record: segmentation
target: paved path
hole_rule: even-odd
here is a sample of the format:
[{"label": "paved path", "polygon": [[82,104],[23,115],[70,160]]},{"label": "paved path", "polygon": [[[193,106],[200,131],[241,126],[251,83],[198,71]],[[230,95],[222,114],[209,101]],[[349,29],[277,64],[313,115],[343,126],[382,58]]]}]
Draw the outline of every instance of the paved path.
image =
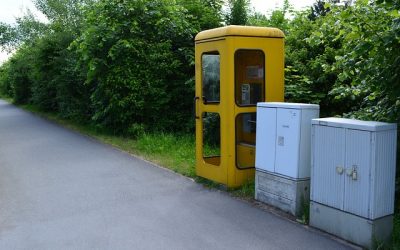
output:
[{"label": "paved path", "polygon": [[275,216],[241,201],[236,200],[225,193],[206,189],[186,178],[149,164],[94,140],[78,134],[21,110],[0,100],[0,249],[186,249],[344,249],[348,247],[316,231]]}]

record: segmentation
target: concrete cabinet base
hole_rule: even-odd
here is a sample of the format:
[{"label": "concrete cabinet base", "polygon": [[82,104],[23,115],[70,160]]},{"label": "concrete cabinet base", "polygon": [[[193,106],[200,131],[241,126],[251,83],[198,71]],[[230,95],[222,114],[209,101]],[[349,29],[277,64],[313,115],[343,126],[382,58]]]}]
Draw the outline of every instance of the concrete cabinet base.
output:
[{"label": "concrete cabinet base", "polygon": [[296,216],[301,216],[303,213],[303,208],[308,204],[309,198],[309,189],[310,181],[309,179],[303,180],[286,178],[278,175],[267,172],[256,170],[255,195],[255,199],[265,203],[279,208],[284,211],[288,212]]},{"label": "concrete cabinet base", "polygon": [[344,239],[369,249],[374,249],[380,244],[389,242],[393,225],[393,216],[389,215],[384,217],[373,220],[371,220],[358,216],[311,201],[310,206],[310,225],[332,234],[336,235]]}]

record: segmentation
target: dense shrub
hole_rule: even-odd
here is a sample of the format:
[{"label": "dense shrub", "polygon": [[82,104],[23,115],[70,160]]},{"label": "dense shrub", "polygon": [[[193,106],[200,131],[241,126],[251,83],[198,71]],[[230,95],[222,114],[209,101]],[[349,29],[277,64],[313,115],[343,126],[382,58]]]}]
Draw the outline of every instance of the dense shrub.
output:
[{"label": "dense shrub", "polygon": [[116,1],[100,1],[87,11],[85,28],[81,37],[76,44],[82,59],[82,64],[87,66],[88,73],[87,82],[93,89],[91,98],[95,112],[93,117],[94,121],[118,132],[125,132],[128,128],[137,124],[143,124],[148,129],[173,130],[184,129],[191,112],[190,104],[193,94],[193,88],[185,83],[193,76],[184,74],[190,64],[191,58],[186,58],[187,50],[193,46],[192,41],[194,32],[185,15],[186,10],[172,1],[161,0],[155,1],[123,1]]},{"label": "dense shrub", "polygon": [[0,67],[0,96],[13,97],[13,85],[12,87],[11,82],[10,68],[9,70],[10,65],[10,61],[6,62]]},{"label": "dense shrub", "polygon": [[346,103],[337,103],[334,97],[329,94],[335,83],[337,78],[337,72],[330,70],[330,66],[335,62],[335,56],[342,54],[341,44],[341,40],[335,40],[335,32],[325,34],[323,42],[318,43],[310,40],[311,35],[323,25],[327,30],[331,27],[331,23],[321,18],[314,21],[309,19],[307,11],[298,14],[292,21],[287,32],[286,47],[286,68],[285,72],[286,86],[286,92],[285,90],[286,99],[290,101],[310,103],[318,103],[321,107],[321,116],[330,116],[339,115],[348,110]]},{"label": "dense shrub", "polygon": [[57,103],[60,116],[71,119],[81,121],[85,123],[89,123],[93,114],[93,109],[91,104],[90,95],[91,91],[90,86],[85,84],[86,74],[84,70],[78,66],[79,55],[73,50],[67,49],[60,52],[60,70],[56,80],[57,87],[56,96]]},{"label": "dense shrub", "polygon": [[31,97],[31,87],[33,83],[34,79],[33,73],[33,68],[32,64],[34,60],[34,51],[29,47],[24,47],[19,49],[16,53],[2,68],[2,74],[3,72],[2,80],[7,81],[2,84],[8,91],[6,94],[12,93],[12,96],[15,102],[19,104],[25,104],[29,102]]},{"label": "dense shrub", "polygon": [[32,86],[32,103],[33,103],[43,110],[48,111],[58,111],[57,107],[56,94],[57,80],[60,68],[59,67],[59,51],[65,48],[67,46],[63,46],[55,39],[53,34],[42,38],[35,44],[36,54],[36,59],[33,63],[34,70],[35,74],[35,80]]},{"label": "dense shrub", "polygon": [[55,32],[39,39],[36,45],[36,59],[33,64],[35,76],[35,80],[32,86],[32,103],[36,105],[43,110],[50,111],[59,112],[62,117],[77,118],[77,119],[87,117],[90,112],[90,108],[89,91],[88,87],[83,84],[85,80],[82,69],[77,68],[77,56],[75,51],[69,49],[70,43],[74,40],[74,36],[66,32]]}]

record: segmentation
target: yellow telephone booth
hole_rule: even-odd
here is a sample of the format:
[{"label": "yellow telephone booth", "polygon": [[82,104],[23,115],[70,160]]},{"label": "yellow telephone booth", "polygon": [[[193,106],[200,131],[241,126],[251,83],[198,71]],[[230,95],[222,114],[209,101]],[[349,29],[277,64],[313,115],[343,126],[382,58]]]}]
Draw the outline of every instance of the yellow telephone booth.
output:
[{"label": "yellow telephone booth", "polygon": [[195,65],[196,69],[195,104],[196,128],[196,171],[197,175],[225,185],[230,188],[240,186],[246,181],[254,179],[255,165],[256,102],[284,101],[284,35],[281,30],[273,28],[242,26],[228,26],[200,32],[195,39]]}]

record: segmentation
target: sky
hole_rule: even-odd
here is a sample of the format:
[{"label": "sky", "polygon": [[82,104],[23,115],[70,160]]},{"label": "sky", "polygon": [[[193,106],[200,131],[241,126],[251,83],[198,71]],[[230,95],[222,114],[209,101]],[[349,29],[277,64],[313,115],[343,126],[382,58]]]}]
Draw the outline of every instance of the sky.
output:
[{"label": "sky", "polygon": [[[38,19],[43,19],[44,17],[40,15],[42,14],[37,12],[31,0],[0,0],[0,22],[4,22],[10,24],[15,23],[15,17],[21,17],[25,11],[28,8],[40,18]],[[250,0],[252,8],[258,12],[265,14],[277,8],[282,6],[284,0]],[[315,0],[290,0],[290,4],[293,5],[294,9],[299,10],[312,5]],[[7,53],[0,51],[0,64],[8,58]]]}]

